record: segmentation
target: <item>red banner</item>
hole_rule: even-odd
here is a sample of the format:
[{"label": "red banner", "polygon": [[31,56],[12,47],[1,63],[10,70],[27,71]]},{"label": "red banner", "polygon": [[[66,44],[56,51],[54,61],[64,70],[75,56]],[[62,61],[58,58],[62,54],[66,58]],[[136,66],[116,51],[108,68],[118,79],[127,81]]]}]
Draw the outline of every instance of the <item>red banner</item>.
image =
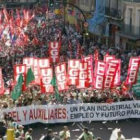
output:
[{"label": "red banner", "polygon": [[113,87],[117,86],[121,84],[120,78],[121,74],[121,60],[119,59],[113,59],[108,62],[119,64],[118,65],[118,69],[117,69],[115,78],[114,82]]},{"label": "red banner", "polygon": [[66,63],[63,63],[58,65],[55,67],[55,71],[57,82],[59,92],[60,91],[67,90],[68,89],[67,82],[66,68]]},{"label": "red banner", "polygon": [[[19,75],[22,74],[24,80],[25,82],[26,74],[26,65],[24,64],[17,64],[19,65],[14,65],[14,82],[13,86],[16,85],[16,84],[18,80]],[[25,90],[25,84],[23,84],[23,90]]]},{"label": "red banner", "polygon": [[4,87],[4,83],[2,75],[2,69],[0,67],[0,95],[3,95],[4,93],[5,88]]},{"label": "red banner", "polygon": [[131,57],[129,62],[129,66],[126,80],[126,84],[130,84],[131,85],[136,83],[137,79],[138,70],[139,66],[139,60],[140,62],[139,57]]},{"label": "red banner", "polygon": [[40,77],[40,73],[39,60],[38,58],[34,58],[34,62],[33,67],[32,69],[35,77],[35,81],[32,82],[32,84],[36,84],[40,85],[41,84]]},{"label": "red banner", "polygon": [[83,63],[81,62],[79,66],[79,79],[77,88],[87,88],[88,86],[88,63],[84,63],[83,61]]},{"label": "red banner", "polygon": [[50,61],[53,63],[58,63],[59,61],[59,57],[60,45],[61,47],[60,42],[49,42],[49,49]]},{"label": "red banner", "polygon": [[108,54],[104,56],[104,62],[108,62],[113,59],[115,59],[115,56],[113,55],[108,55]]},{"label": "red banner", "polygon": [[51,86],[51,81],[53,78],[53,69],[51,68],[41,68],[40,70],[41,84],[41,92],[44,93],[53,93],[54,91],[52,84]]},{"label": "red banner", "polygon": [[112,88],[114,84],[114,80],[116,75],[116,72],[118,68],[118,64],[116,63],[106,63],[105,74],[104,87],[105,88]]},{"label": "red banner", "polygon": [[101,61],[95,61],[94,77],[94,85],[93,85],[95,89],[100,89],[101,91],[104,87],[104,83],[105,69],[106,63]]},{"label": "red banner", "polygon": [[76,85],[77,87],[78,83],[78,73],[80,62],[80,60],[75,60],[77,59],[73,60],[68,60],[68,71],[67,76],[68,80],[67,78],[68,84],[69,85]]},{"label": "red banner", "polygon": [[42,59],[38,59],[38,62],[39,68],[49,68],[50,66],[50,59],[48,58],[40,58]]},{"label": "red banner", "polygon": [[16,84],[18,80],[19,75],[22,74],[24,80],[26,76],[26,65],[24,64],[17,64],[19,65],[14,65],[14,83]]},{"label": "red banner", "polygon": [[86,62],[88,65],[88,81],[89,85],[93,85],[93,59],[91,55],[90,56],[84,57],[83,58],[83,62]]},{"label": "red banner", "polygon": [[27,57],[23,58],[23,64],[25,64],[27,69],[26,68],[27,72],[30,67],[32,68],[34,65],[34,57]]},{"label": "red banner", "polygon": [[26,64],[26,69],[27,67],[26,71],[26,73],[31,66],[32,69],[35,77],[35,81],[32,82],[32,84],[36,84],[40,85],[40,68],[43,68],[50,67],[50,60],[48,58],[44,58],[40,59],[32,57],[30,58],[31,57],[27,57],[23,59],[23,64]]}]

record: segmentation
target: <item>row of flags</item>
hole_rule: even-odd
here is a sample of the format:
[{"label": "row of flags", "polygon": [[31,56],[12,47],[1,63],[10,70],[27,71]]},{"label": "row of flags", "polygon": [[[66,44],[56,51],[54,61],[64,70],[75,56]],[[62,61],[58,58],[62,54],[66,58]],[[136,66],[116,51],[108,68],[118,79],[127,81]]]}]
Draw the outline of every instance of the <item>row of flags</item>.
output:
[{"label": "row of flags", "polygon": [[[114,89],[119,86],[121,86],[121,82],[120,78],[121,74],[121,60],[116,58],[112,55],[106,54],[103,61],[99,60],[98,57],[99,53],[98,50],[95,50],[94,55],[84,56],[83,57],[81,52],[80,54],[80,47],[77,47],[77,57],[74,59],[69,59],[67,64],[65,61],[61,63],[59,63],[59,53],[61,46],[61,42],[50,42],[49,45],[50,57],[48,58],[43,58],[27,57],[23,58],[23,63],[21,64],[14,65],[14,78],[13,82],[15,86],[14,87],[11,95],[13,99],[17,99],[18,98],[20,94],[17,94],[17,98],[14,93],[21,93],[22,89],[23,91],[27,89],[25,88],[30,84],[40,85],[41,89],[41,93],[56,93],[57,96],[59,92],[68,90],[70,85],[74,85],[78,89],[84,89],[90,87],[91,87],[96,90],[103,91],[107,89]],[[130,59],[127,76],[125,81],[123,85],[122,84],[123,89],[127,89],[127,85],[134,85],[134,89],[138,89],[139,85],[135,85],[137,83],[137,78],[139,66],[140,58],[138,57],[131,57]],[[2,73],[0,73],[0,91],[2,95],[4,92],[4,83],[2,77]],[[71,50],[71,45],[69,41],[69,50]],[[54,65],[52,68],[52,64]],[[79,46],[81,45],[76,45]],[[57,89],[56,87],[57,84]],[[123,90],[126,91],[128,90]]]}]

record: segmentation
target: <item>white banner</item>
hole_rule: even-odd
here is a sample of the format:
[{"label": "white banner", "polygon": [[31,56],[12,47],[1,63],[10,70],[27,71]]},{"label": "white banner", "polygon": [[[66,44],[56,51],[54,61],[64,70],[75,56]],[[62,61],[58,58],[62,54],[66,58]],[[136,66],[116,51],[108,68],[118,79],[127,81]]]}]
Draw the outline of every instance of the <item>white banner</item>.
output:
[{"label": "white banner", "polygon": [[8,113],[8,114],[15,119],[20,126],[20,124],[25,125],[39,122],[42,123],[60,123],[88,121],[99,121],[112,120],[116,120],[132,118],[140,118],[140,101],[130,101],[126,102],[120,102],[109,104],[105,103],[101,104],[83,104],[63,105],[52,105],[48,106],[44,105],[32,106],[21,107],[12,109],[5,109],[0,111],[0,116],[2,116],[4,112]]}]

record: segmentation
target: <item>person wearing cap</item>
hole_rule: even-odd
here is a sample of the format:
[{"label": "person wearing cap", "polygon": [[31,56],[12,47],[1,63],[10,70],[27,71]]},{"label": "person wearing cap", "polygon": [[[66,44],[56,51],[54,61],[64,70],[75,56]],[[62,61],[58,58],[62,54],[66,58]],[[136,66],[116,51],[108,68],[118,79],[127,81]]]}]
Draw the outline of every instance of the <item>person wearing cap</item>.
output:
[{"label": "person wearing cap", "polygon": [[15,138],[19,138],[24,137],[24,132],[23,128],[25,128],[21,125],[19,125],[18,128],[15,133]]},{"label": "person wearing cap", "polygon": [[69,140],[70,138],[70,133],[67,126],[64,126],[63,129],[64,130],[59,133],[60,139],[61,140]]},{"label": "person wearing cap", "polygon": [[84,131],[79,137],[77,140],[93,140],[94,138],[94,137],[93,133],[88,131],[88,128],[84,128],[84,130],[82,131]]},{"label": "person wearing cap", "polygon": [[52,129],[48,129],[47,134],[42,140],[52,140],[52,137],[53,133]]},{"label": "person wearing cap", "polygon": [[33,129],[31,128],[29,128],[25,135],[25,140],[33,140],[32,135]]}]

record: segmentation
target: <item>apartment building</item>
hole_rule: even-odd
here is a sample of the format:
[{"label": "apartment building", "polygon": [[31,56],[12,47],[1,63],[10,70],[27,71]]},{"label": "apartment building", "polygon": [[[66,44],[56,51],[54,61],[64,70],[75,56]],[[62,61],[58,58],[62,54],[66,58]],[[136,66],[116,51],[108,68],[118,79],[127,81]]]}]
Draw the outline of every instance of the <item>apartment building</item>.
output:
[{"label": "apartment building", "polygon": [[123,18],[123,23],[121,29],[121,31],[119,33],[119,37],[120,37],[118,41],[119,41],[120,44],[122,44],[123,48],[128,49],[131,47],[135,47],[140,46],[140,0],[124,0],[124,6],[125,8]]}]

